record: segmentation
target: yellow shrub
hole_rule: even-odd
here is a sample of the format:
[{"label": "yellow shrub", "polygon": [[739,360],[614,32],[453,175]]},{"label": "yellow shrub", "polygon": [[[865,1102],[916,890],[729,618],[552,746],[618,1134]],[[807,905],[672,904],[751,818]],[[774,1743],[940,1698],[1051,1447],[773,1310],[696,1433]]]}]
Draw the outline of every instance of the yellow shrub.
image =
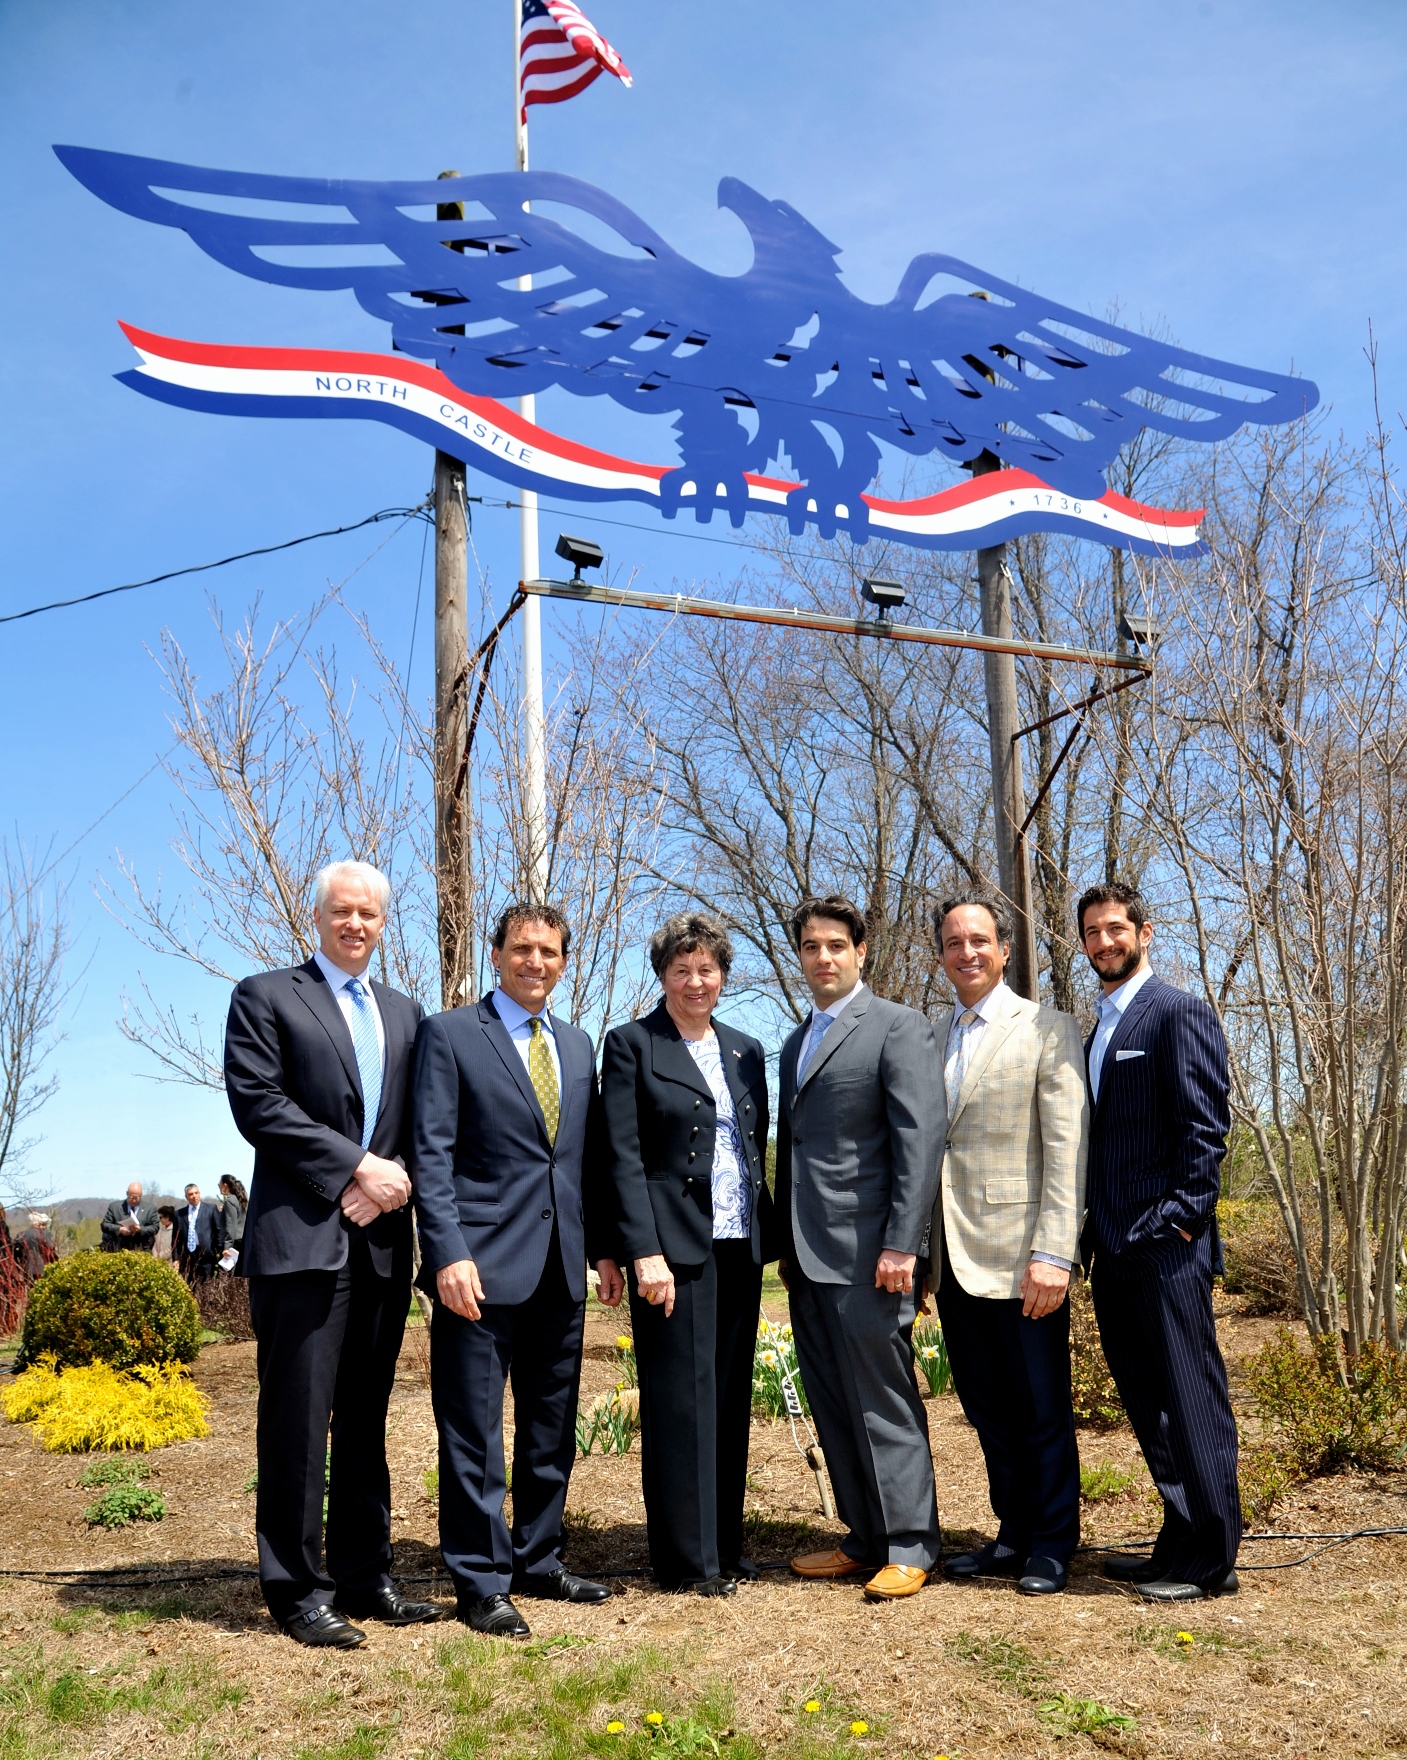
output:
[{"label": "yellow shrub", "polygon": [[101,1362],[59,1370],[47,1355],[0,1394],[6,1415],[12,1422],[32,1422],[46,1449],[52,1452],[103,1450],[147,1451],[170,1443],[208,1434],[206,1401],[179,1365],[139,1366],[126,1375]]}]

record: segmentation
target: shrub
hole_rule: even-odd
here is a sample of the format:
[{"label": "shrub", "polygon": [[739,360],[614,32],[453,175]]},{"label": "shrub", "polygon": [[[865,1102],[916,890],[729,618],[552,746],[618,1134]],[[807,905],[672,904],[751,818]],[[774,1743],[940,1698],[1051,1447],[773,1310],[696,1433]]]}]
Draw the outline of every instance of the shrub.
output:
[{"label": "shrub", "polygon": [[169,1265],[146,1254],[81,1252],[47,1267],[30,1292],[18,1364],[31,1364],[48,1355],[60,1369],[100,1362],[117,1372],[141,1365],[192,1361],[199,1351],[200,1323],[195,1300],[179,1274]]},{"label": "shrub", "polygon": [[13,1422],[32,1422],[46,1449],[52,1452],[77,1452],[100,1449],[145,1451],[177,1441],[207,1435],[206,1402],[179,1365],[139,1366],[128,1376],[102,1362],[60,1370],[48,1356],[18,1376],[0,1397],[7,1417]]},{"label": "shrub", "polygon": [[1365,1343],[1355,1361],[1343,1366],[1335,1340],[1321,1336],[1302,1349],[1288,1328],[1282,1327],[1274,1340],[1262,1347],[1248,1367],[1248,1382],[1258,1416],[1271,1434],[1269,1441],[1291,1483],[1352,1469],[1383,1470],[1399,1467],[1407,1450],[1407,1358],[1384,1344]]},{"label": "shrub", "polygon": [[79,1477],[79,1485],[85,1489],[97,1489],[108,1487],[139,1485],[150,1477],[150,1469],[143,1460],[119,1457],[92,1463],[83,1469]]},{"label": "shrub", "polygon": [[1088,1284],[1082,1277],[1074,1275],[1069,1286],[1072,1405],[1077,1426],[1096,1429],[1113,1429],[1125,1422],[1125,1410],[1102,1350]]},{"label": "shrub", "polygon": [[196,1283],[192,1288],[201,1324],[206,1330],[220,1334],[227,1341],[248,1341],[255,1337],[249,1305],[249,1286],[247,1278],[221,1272],[208,1279]]},{"label": "shrub", "polygon": [[95,1503],[86,1507],[83,1513],[88,1526],[100,1526],[111,1529],[129,1526],[135,1521],[157,1521],[163,1519],[167,1511],[165,1500],[159,1493],[143,1487],[130,1485],[114,1485]]},{"label": "shrub", "polygon": [[1110,1462],[1090,1466],[1080,1465],[1080,1493],[1082,1501],[1089,1503],[1099,1503],[1123,1497],[1135,1487],[1139,1476],[1136,1470],[1124,1470]]},{"label": "shrub", "polygon": [[916,1364],[926,1384],[931,1397],[938,1397],[949,1391],[952,1383],[951,1367],[941,1325],[936,1319],[920,1316],[915,1322],[912,1332],[912,1349]]}]

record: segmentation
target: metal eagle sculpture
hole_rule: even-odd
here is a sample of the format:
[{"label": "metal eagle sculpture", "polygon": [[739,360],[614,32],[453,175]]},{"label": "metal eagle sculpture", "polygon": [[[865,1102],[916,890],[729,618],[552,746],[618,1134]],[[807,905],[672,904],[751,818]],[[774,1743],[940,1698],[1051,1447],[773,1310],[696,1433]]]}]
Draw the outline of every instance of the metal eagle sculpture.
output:
[{"label": "metal eagle sculpture", "polygon": [[[1070,496],[1098,499],[1114,455],[1145,426],[1198,441],[1221,440],[1246,423],[1285,424],[1317,406],[1320,393],[1310,381],[1203,356],[1088,316],[940,252],[915,256],[887,304],[862,301],[842,283],[835,247],[793,207],[725,177],[717,196],[751,234],[754,261],[743,275],[717,275],[687,260],[623,203],[583,181],[554,172],[508,173],[412,182],[328,180],[212,170],[63,145],[56,154],[90,191],[125,213],[183,230],[216,261],[263,282],[323,291],[352,290],[364,311],[391,324],[394,349],[433,363],[463,391],[502,400],[559,387],[577,396],[607,396],[628,410],[672,417],[683,462],[662,477],[659,504],[672,517],[685,494],[701,522],[721,507],[739,527],[749,503],[744,473],[787,467],[807,488],[785,499],[790,527],[866,539],[870,514],[861,494],[876,481],[883,442],[906,454],[970,463],[986,450]],[[461,204],[464,218],[436,218],[443,204]]]}]

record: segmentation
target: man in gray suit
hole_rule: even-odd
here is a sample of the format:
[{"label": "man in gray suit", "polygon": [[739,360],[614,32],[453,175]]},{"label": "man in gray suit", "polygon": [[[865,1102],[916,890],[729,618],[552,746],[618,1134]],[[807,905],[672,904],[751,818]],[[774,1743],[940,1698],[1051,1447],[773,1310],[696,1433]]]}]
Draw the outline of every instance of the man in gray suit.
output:
[{"label": "man in gray suit", "polygon": [[144,1201],[143,1188],[140,1182],[134,1181],[129,1184],[125,1202],[114,1200],[108,1206],[101,1224],[101,1250],[108,1252],[127,1250],[151,1251],[157,1233],[157,1214],[155,1209]]},{"label": "man in gray suit", "polygon": [[932,1026],[919,1012],[875,996],[862,982],[867,930],[864,914],[844,897],[805,900],[793,917],[793,935],[815,1008],[782,1048],[776,1184],[782,1275],[787,1285],[799,1364],[842,1519],[851,1530],[840,1548],[796,1557],[791,1569],[808,1579],[865,1575],[867,1597],[886,1601],[917,1592],[938,1560],[940,1537],[926,1414],[915,1383],[911,1344],[917,1299],[915,1268],[936,1194],[945,1120],[942,1069]]}]

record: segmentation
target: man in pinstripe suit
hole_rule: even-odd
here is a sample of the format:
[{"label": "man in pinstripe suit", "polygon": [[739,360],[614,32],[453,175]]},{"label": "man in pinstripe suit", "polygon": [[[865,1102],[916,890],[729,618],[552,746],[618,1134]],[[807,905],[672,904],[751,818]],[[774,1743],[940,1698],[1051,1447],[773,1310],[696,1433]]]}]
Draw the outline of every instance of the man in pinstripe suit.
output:
[{"label": "man in pinstripe suit", "polygon": [[1227,1050],[1220,1022],[1208,1004],[1156,978],[1147,960],[1154,929],[1144,900],[1133,887],[1107,883],[1084,892],[1077,909],[1080,940],[1103,988],[1098,1023],[1086,1046],[1092,1109],[1087,1192],[1088,1218],[1082,1242],[1103,1348],[1164,1507],[1163,1525],[1149,1560],[1116,1557],[1105,1565],[1105,1575],[1130,1584],[1149,1602],[1179,1602],[1237,1590],[1234,1564],[1242,1528],[1237,1472],[1237,1434],[1213,1318],[1210,1283],[1221,1262],[1215,1215],[1229,1116]]}]

